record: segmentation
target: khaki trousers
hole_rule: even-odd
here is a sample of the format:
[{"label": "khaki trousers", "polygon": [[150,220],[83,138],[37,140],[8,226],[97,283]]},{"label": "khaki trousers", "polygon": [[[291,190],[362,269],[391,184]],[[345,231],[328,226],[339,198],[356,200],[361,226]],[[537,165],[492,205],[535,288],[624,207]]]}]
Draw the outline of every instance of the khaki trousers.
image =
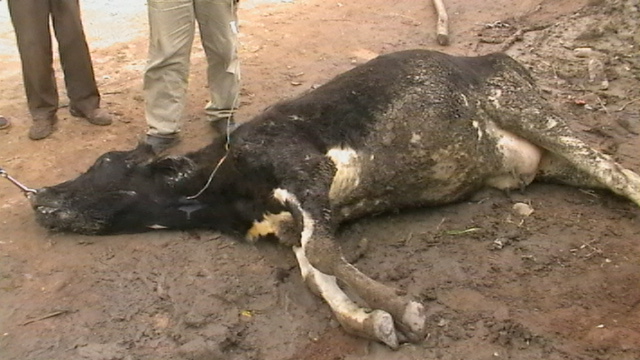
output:
[{"label": "khaki trousers", "polygon": [[230,115],[237,106],[238,101],[240,74],[237,52],[237,29],[236,0],[148,0],[148,11],[150,31],[149,56],[144,76],[145,113],[150,135],[172,135],[180,131],[182,113],[185,105],[189,76],[191,50],[195,32],[195,23],[198,22],[201,39],[207,59],[207,78],[211,98],[204,111],[213,119]]},{"label": "khaki trousers", "polygon": [[21,60],[23,78],[29,110],[33,118],[49,118],[55,114],[59,106],[58,92],[53,65],[53,57],[50,24],[51,19],[57,42],[67,93],[70,100],[70,106],[84,113],[88,113],[99,107],[100,97],[96,84],[90,55],[82,25],[79,0],[9,0],[8,5],[11,18],[16,35],[18,48]]}]

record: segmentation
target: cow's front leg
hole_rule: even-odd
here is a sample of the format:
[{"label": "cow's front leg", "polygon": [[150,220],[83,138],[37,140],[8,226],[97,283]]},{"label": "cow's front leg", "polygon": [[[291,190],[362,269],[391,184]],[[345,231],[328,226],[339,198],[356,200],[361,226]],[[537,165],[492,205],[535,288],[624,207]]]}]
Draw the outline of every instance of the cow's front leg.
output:
[{"label": "cow's front leg", "polygon": [[361,307],[355,303],[340,289],[334,276],[327,275],[317,270],[311,265],[306,257],[304,248],[300,247],[294,247],[294,251],[299,264],[302,276],[306,283],[313,291],[327,302],[338,321],[346,331],[355,335],[379,341],[394,349],[399,346],[398,340],[394,325],[392,316],[388,313],[382,310],[368,310]]},{"label": "cow's front leg", "polygon": [[[302,222],[301,248],[311,267],[326,276],[339,279],[356,292],[371,308],[383,310],[391,315],[398,329],[410,341],[415,342],[423,340],[426,332],[425,325],[426,316],[423,305],[406,297],[398,295],[396,290],[371,279],[345,260],[331,233],[328,223],[329,213],[320,206],[317,199],[307,206],[312,210],[307,211],[294,194],[284,189],[279,189],[274,192],[276,198],[291,209],[292,214]],[[362,331],[362,323],[371,320],[357,320],[360,315],[346,317],[351,320],[343,323],[349,331],[357,333]],[[379,331],[386,332],[386,326],[379,323],[367,329],[367,337],[379,338]],[[341,296],[337,299],[330,300],[325,297],[330,291],[323,293],[319,288],[318,290],[332,307],[340,319],[339,313],[349,313],[349,311],[335,311],[334,307],[345,299]],[[335,289],[334,285],[326,285],[329,281],[325,277],[319,276],[312,285],[317,285],[318,279],[325,281],[325,289]],[[389,340],[379,339],[391,346],[393,342]],[[336,308],[347,309],[351,306],[341,305]],[[385,333],[383,339],[392,339]]]},{"label": "cow's front leg", "polygon": [[370,278],[345,260],[340,250],[331,236],[323,234],[320,231],[306,241],[303,240],[303,247],[311,264],[323,273],[332,275],[339,279],[352,289],[372,308],[385,310],[393,316],[397,328],[410,342],[417,342],[423,340],[426,333],[425,323],[426,317],[424,306],[406,296],[398,295],[397,289],[385,285]]}]

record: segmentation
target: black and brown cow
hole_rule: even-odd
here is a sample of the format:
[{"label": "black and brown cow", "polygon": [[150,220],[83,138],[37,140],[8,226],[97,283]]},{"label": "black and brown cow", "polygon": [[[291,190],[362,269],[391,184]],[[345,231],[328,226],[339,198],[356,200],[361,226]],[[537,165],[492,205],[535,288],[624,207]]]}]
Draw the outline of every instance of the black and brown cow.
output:
[{"label": "black and brown cow", "polygon": [[[393,287],[373,280],[345,261],[334,234],[341,222],[371,214],[411,207],[435,206],[463,200],[486,186],[502,189],[522,188],[536,179],[586,187],[606,188],[640,205],[640,176],[586,145],[572,134],[564,120],[546,103],[527,70],[503,53],[477,57],[458,57],[425,50],[409,50],[381,56],[336,77],[325,85],[296,98],[276,104],[237,129],[228,139],[219,138],[203,149],[181,156],[155,158],[148,147],[103,154],[88,171],[72,181],[39,190],[30,198],[39,223],[53,230],[95,234],[144,231],[151,229],[209,228],[255,240],[273,232],[292,245],[305,280],[328,304],[345,330],[384,342],[395,349],[402,340],[419,341],[425,336],[425,308],[408,296],[399,296]],[[340,289],[337,279],[357,293],[371,309],[360,307]]]}]

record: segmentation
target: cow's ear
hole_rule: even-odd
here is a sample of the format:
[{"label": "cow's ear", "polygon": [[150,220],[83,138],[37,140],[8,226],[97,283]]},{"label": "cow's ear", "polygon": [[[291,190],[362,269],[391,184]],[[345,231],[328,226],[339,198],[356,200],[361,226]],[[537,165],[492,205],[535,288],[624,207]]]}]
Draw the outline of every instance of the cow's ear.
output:
[{"label": "cow's ear", "polygon": [[161,174],[166,177],[166,182],[170,183],[189,178],[190,176],[196,168],[195,163],[187,157],[181,156],[173,156],[169,157],[165,157],[153,162],[148,165],[152,172],[156,174]]},{"label": "cow's ear", "polygon": [[186,157],[182,156],[170,156],[161,158],[149,164],[149,166],[153,169],[161,171],[179,172],[190,171],[194,166],[193,161]]}]

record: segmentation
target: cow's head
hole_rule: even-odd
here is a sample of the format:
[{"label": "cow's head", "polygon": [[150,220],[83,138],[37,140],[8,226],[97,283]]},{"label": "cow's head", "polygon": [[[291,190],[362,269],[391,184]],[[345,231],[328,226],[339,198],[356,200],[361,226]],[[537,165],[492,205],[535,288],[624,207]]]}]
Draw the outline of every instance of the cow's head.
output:
[{"label": "cow's head", "polygon": [[155,158],[149,146],[143,144],[130,151],[115,151],[104,154],[84,173],[75,179],[53,186],[40,189],[31,198],[37,221],[43,226],[52,230],[92,234],[104,234],[122,232],[138,232],[156,228],[167,228],[180,229],[203,226],[201,222],[215,216],[217,212],[224,213],[224,196],[217,202],[209,200],[206,204],[198,198],[190,199],[205,183],[207,169],[201,169],[190,156]]}]

